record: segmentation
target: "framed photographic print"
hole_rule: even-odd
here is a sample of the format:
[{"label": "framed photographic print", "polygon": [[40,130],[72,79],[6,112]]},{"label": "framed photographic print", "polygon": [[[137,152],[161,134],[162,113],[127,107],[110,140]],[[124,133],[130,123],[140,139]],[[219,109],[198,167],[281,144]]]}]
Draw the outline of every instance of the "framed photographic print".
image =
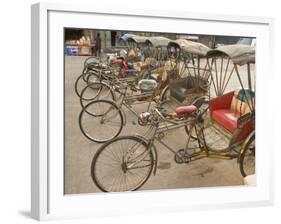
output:
[{"label": "framed photographic print", "polygon": [[32,217],[41,220],[61,218],[92,217],[188,210],[197,209],[270,205],[273,200],[272,154],[273,148],[270,133],[266,131],[270,126],[270,118],[267,108],[271,106],[266,93],[270,91],[271,60],[273,20],[268,18],[245,17],[182,12],[174,12],[115,9],[99,9],[92,7],[39,3],[32,6],[32,209]]}]

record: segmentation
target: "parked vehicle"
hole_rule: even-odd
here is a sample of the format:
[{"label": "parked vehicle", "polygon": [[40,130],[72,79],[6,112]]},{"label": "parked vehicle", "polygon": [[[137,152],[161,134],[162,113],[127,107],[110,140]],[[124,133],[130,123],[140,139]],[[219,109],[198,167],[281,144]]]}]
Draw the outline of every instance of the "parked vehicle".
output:
[{"label": "parked vehicle", "polygon": [[[132,191],[138,189],[146,183],[152,173],[156,174],[158,159],[157,146],[154,142],[158,142],[174,154],[174,159],[176,163],[183,164],[195,161],[202,158],[231,159],[237,159],[242,177],[255,173],[255,101],[254,84],[252,81],[251,67],[255,62],[255,48],[250,46],[240,45],[228,45],[212,50],[207,53],[207,60],[210,71],[210,78],[214,96],[204,103],[201,102],[199,107],[196,106],[196,102],[192,105],[177,107],[174,112],[167,112],[160,107],[156,107],[150,112],[144,112],[139,115],[139,124],[148,126],[149,128],[145,135],[123,136],[114,138],[101,146],[93,158],[91,168],[91,172],[93,180],[99,189],[106,192]],[[164,133],[172,129],[188,126],[190,134],[187,137],[185,149],[174,149],[163,141]],[[236,91],[234,89],[228,92],[227,87],[229,79],[237,78],[240,85],[240,89]],[[194,144],[191,133],[196,135],[196,147]],[[246,74],[243,72],[246,71],[247,79],[245,83],[241,76]],[[221,141],[225,144],[219,145]]]},{"label": "parked vehicle", "polygon": [[[208,78],[210,73],[207,70],[207,65],[206,54],[209,49],[201,44],[190,41],[178,40],[174,42],[167,42],[166,39],[160,39],[160,42],[168,45],[169,51],[173,46],[180,55],[168,54],[170,56],[163,66],[152,70],[148,76],[142,78],[136,82],[121,81],[118,79],[111,83],[99,82],[91,83],[82,91],[80,99],[82,110],[79,116],[79,125],[82,132],[87,138],[95,142],[105,142],[119,135],[123,127],[126,123],[126,115],[121,108],[124,106],[138,118],[138,112],[133,109],[132,105],[142,103],[148,103],[144,111],[148,112],[151,108],[151,104],[154,103],[163,107],[171,107],[168,92],[170,83],[173,83],[173,87],[180,88],[179,83],[185,88],[185,92],[181,94],[183,98],[190,98],[190,103],[199,98],[208,94]],[[205,54],[204,63],[204,68],[199,67],[203,64],[203,54]],[[95,128],[98,123],[99,131]],[[154,46],[157,43],[154,37]],[[164,59],[159,56],[158,60]],[[110,126],[111,132],[107,131]],[[95,113],[100,113],[98,117]],[[162,46],[158,43],[157,47]],[[109,100],[112,102],[107,102]]]}]

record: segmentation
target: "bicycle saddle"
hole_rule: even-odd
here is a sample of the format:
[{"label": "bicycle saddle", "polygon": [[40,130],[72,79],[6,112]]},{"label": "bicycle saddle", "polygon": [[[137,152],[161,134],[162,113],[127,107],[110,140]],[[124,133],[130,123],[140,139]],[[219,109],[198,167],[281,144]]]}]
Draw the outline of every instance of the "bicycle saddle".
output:
[{"label": "bicycle saddle", "polygon": [[197,111],[199,109],[194,105],[187,105],[189,106],[185,106],[177,107],[175,111],[178,116],[179,116],[192,113]]}]

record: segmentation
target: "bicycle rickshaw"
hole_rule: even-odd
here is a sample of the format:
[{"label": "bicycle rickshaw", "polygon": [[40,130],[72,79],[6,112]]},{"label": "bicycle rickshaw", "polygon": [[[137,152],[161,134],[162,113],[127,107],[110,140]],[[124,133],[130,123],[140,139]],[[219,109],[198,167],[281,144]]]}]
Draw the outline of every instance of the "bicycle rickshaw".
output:
[{"label": "bicycle rickshaw", "polygon": [[169,56],[174,63],[175,69],[178,73],[181,79],[171,81],[165,89],[161,98],[162,101],[168,100],[173,106],[170,105],[173,111],[177,105],[178,106],[183,103],[185,104],[191,104],[196,99],[201,96],[208,95],[209,87],[209,79],[210,75],[209,68],[207,62],[206,56],[210,49],[206,46],[200,43],[187,40],[183,39],[177,39],[177,40],[169,42],[168,47]]},{"label": "bicycle rickshaw", "polygon": [[[144,79],[155,79],[159,82],[159,78],[157,77],[158,73],[164,73],[163,69],[165,65],[164,59],[167,59],[167,45],[170,40],[164,37],[141,37],[133,35],[134,38],[130,37],[127,38],[128,42],[136,44],[142,44],[142,46],[148,46],[147,49],[142,48],[142,52],[146,52],[147,57],[144,62],[140,61],[131,64],[130,70],[132,75],[131,76],[129,72],[127,75],[116,75],[113,70],[108,69],[100,70],[99,77],[94,82],[93,80],[86,86],[82,90],[80,94],[80,102],[82,107],[87,103],[94,100],[98,99],[102,99],[106,98],[104,93],[106,92],[110,95],[108,99],[115,100],[116,98],[114,92],[115,87],[117,86],[125,88],[124,85],[127,84],[129,85],[129,89],[135,92],[140,91],[139,86],[139,81]],[[146,80],[146,82],[141,82],[146,84],[150,83]],[[127,65],[126,71],[130,71]],[[152,73],[155,77],[149,77]],[[150,84],[154,85],[155,81]],[[123,59],[117,59],[120,60],[125,60]],[[155,69],[160,68],[157,70]]]},{"label": "bicycle rickshaw", "polygon": [[[252,73],[255,61],[255,51],[254,47],[243,46],[239,45],[231,45],[217,48],[208,52],[207,56],[211,74],[212,85],[214,96],[208,103],[209,107],[197,107],[193,105],[178,107],[174,113],[167,113],[160,108],[156,108],[150,113],[142,113],[139,117],[141,124],[150,126],[145,136],[137,136],[139,135],[118,137],[107,142],[100,147],[92,160],[91,171],[92,177],[94,182],[100,190],[107,192],[122,191],[130,191],[139,189],[148,179],[152,173],[156,174],[158,159],[158,153],[155,143],[156,141],[172,152],[176,163],[188,163],[202,158],[233,159],[237,159],[242,177],[255,173],[255,104],[254,85]],[[195,141],[191,139],[191,135],[187,136],[186,148],[182,149],[176,150],[163,141],[164,133],[174,128],[189,125],[190,131],[195,133],[197,137]],[[222,136],[228,135],[227,147],[222,147],[211,145],[209,140],[214,139],[214,134]],[[208,133],[204,118],[207,119],[206,113],[209,113],[210,126],[215,127],[214,123],[225,131]],[[234,73],[241,87],[239,91],[232,91],[225,93],[228,88],[233,90],[231,84],[227,85],[233,78]],[[243,78],[240,75],[248,75]]]},{"label": "bicycle rickshaw", "polygon": [[139,36],[131,34],[126,34],[120,38],[128,45],[124,46],[125,48],[120,50],[119,54],[102,61],[95,57],[90,57],[86,59],[84,63],[84,67],[81,75],[77,79],[75,83],[75,90],[77,95],[81,98],[81,91],[89,84],[94,82],[107,80],[109,74],[113,74],[119,78],[125,79],[129,77],[130,82],[134,76],[134,75],[138,74],[138,77],[146,78],[150,71],[158,67],[163,66],[167,57],[167,45],[170,39],[163,37],[159,36],[155,37],[147,37]]},{"label": "bicycle rickshaw", "polygon": [[142,50],[145,44],[146,38],[139,36],[131,34],[126,34],[121,37],[124,42],[127,42],[127,45],[119,49],[119,51],[112,54],[106,54],[102,57],[95,57],[97,56],[88,57],[84,62],[84,66],[81,75],[76,79],[75,84],[75,91],[77,96],[81,97],[81,90],[90,83],[103,80],[108,78],[107,75],[110,74],[114,74],[118,77],[123,78],[127,75],[132,75],[138,72],[132,65],[127,63],[130,61],[131,63],[141,61]]},{"label": "bicycle rickshaw", "polygon": [[144,53],[144,57],[147,58],[151,57],[156,59],[156,61],[162,65],[168,60],[168,54],[167,47],[171,39],[165,37],[159,36],[156,36],[152,37],[148,37],[145,43],[146,43],[143,53]]},{"label": "bicycle rickshaw", "polygon": [[[81,92],[81,105],[83,108],[79,117],[79,125],[82,132],[88,139],[97,142],[105,142],[119,135],[123,127],[126,123],[126,116],[122,109],[123,105],[137,117],[139,113],[134,110],[131,106],[141,103],[149,103],[144,111],[149,111],[152,103],[160,104],[164,107],[168,105],[167,90],[168,84],[173,81],[181,80],[186,89],[185,96],[192,94],[194,100],[208,93],[208,90],[204,89],[208,85],[207,79],[199,76],[209,74],[206,70],[207,62],[205,59],[205,68],[195,68],[194,66],[200,65],[200,58],[202,57],[194,54],[204,51],[205,55],[208,49],[206,46],[202,51],[202,45],[190,41],[185,42],[185,51],[181,53],[185,60],[182,60],[177,67],[173,57],[166,61],[164,66],[153,70],[152,73],[148,79],[141,79],[136,87],[135,83],[122,83],[109,86],[105,83],[92,83]],[[200,71],[193,74],[185,74],[189,68],[188,59],[192,60],[193,70]],[[119,98],[115,96],[115,92],[119,93]],[[97,86],[101,86],[101,88],[93,88],[93,86]],[[111,132],[106,131],[110,126]],[[195,50],[196,46],[200,47],[197,51]],[[99,130],[96,130],[95,126],[99,126]],[[170,44],[171,42],[164,41],[166,44]],[[180,75],[187,76],[182,79]],[[108,99],[115,101],[113,102],[108,102]],[[192,45],[188,49],[187,45]],[[163,59],[162,55],[159,59]],[[105,131],[101,131],[104,127]],[[204,88],[203,87],[203,81],[204,79]],[[177,59],[179,62],[179,55]]]}]

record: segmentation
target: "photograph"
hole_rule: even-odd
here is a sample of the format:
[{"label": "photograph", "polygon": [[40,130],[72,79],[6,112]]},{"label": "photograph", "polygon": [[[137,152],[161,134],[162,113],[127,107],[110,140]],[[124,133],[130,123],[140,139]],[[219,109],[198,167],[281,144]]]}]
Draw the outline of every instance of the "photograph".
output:
[{"label": "photograph", "polygon": [[64,58],[64,147],[64,194],[74,194],[163,190],[251,185],[255,186],[255,92],[256,86],[255,69],[255,60],[256,36],[246,36],[213,35],[190,33],[168,33],[122,30],[108,30],[73,27],[64,27],[64,48],[62,54]]}]

